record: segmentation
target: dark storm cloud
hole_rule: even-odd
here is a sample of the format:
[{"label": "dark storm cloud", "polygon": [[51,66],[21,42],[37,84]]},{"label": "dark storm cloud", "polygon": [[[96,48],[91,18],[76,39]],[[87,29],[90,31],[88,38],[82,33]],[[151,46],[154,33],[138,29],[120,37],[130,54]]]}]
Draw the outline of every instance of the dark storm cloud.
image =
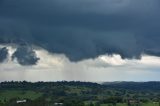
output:
[{"label": "dark storm cloud", "polygon": [[[153,55],[159,56],[160,50],[159,44],[160,38],[160,17],[159,13],[160,9],[160,4],[159,0],[100,0],[102,1],[96,0],[43,0],[2,0],[0,3],[0,43],[18,43],[22,40],[28,43],[39,46],[44,48],[51,52],[58,53],[63,53],[67,56],[72,60],[75,61],[87,58],[93,58],[99,55],[104,54],[111,54],[115,53],[119,54],[124,58],[140,58],[142,53],[147,53]],[[18,57],[19,54],[15,56]]]},{"label": "dark storm cloud", "polygon": [[35,55],[37,54],[32,50],[32,48],[25,45],[21,45],[21,47],[20,45],[12,56],[12,59],[17,59],[18,63],[22,65],[34,65],[38,62],[39,58]]},{"label": "dark storm cloud", "polygon": [[7,58],[8,56],[8,50],[5,46],[4,48],[0,48],[0,63],[4,62]]}]

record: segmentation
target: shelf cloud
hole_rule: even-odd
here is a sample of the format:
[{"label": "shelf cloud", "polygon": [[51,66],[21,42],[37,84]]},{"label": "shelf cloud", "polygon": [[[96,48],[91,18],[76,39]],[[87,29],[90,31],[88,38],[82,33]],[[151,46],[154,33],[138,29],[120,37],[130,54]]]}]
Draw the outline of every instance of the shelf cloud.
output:
[{"label": "shelf cloud", "polygon": [[0,44],[6,44],[11,43],[18,44],[23,41],[28,43],[31,45],[35,45],[43,48],[52,53],[58,53],[65,54],[70,60],[75,61],[79,61],[84,59],[93,58],[103,54],[120,54],[124,58],[135,58],[140,59],[142,53],[158,56],[160,55],[160,49],[159,44],[160,36],[159,38],[160,30],[159,31],[160,23],[160,17],[159,13],[160,9],[160,4],[159,0],[133,0],[100,0],[102,1],[96,0],[91,1],[89,0],[66,0],[68,1],[63,0],[59,1],[60,0],[26,0],[1,0],[0,7]]}]

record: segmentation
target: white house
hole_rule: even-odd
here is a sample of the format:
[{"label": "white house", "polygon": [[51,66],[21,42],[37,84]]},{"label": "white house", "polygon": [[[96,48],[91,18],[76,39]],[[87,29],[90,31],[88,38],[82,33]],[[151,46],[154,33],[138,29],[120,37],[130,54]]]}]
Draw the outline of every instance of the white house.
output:
[{"label": "white house", "polygon": [[17,104],[22,103],[26,103],[28,101],[24,100],[17,100],[16,102]]},{"label": "white house", "polygon": [[54,106],[63,106],[63,103],[54,103]]}]

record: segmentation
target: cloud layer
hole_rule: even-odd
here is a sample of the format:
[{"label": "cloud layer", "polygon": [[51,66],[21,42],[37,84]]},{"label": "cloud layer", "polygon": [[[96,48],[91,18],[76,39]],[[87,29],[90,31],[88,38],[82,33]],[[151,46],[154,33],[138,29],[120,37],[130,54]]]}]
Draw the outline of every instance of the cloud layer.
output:
[{"label": "cloud layer", "polygon": [[[135,58],[139,59],[143,53],[156,56],[160,56],[160,49],[159,44],[160,38],[159,33],[160,35],[160,17],[159,13],[160,9],[160,4],[159,0],[118,0],[91,0],[86,0],[33,0],[0,0],[0,43],[3,44],[13,43],[18,45],[22,42],[26,42],[31,45],[35,45],[45,49],[52,53],[58,53],[65,54],[70,60],[75,61],[79,61],[85,59],[98,57],[99,55],[108,54],[120,54],[122,58]],[[34,62],[35,64],[38,58],[33,58]],[[25,52],[32,57],[35,57],[30,55],[31,52]]]}]

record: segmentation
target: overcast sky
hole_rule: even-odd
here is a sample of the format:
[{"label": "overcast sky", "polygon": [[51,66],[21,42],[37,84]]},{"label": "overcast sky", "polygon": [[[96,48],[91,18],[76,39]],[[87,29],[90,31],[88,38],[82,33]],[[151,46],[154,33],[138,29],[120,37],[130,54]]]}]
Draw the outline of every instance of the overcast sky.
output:
[{"label": "overcast sky", "polygon": [[47,81],[66,80],[97,81],[147,81],[154,80],[159,81],[160,69],[160,18],[160,0],[0,0],[0,81],[9,80]]}]

